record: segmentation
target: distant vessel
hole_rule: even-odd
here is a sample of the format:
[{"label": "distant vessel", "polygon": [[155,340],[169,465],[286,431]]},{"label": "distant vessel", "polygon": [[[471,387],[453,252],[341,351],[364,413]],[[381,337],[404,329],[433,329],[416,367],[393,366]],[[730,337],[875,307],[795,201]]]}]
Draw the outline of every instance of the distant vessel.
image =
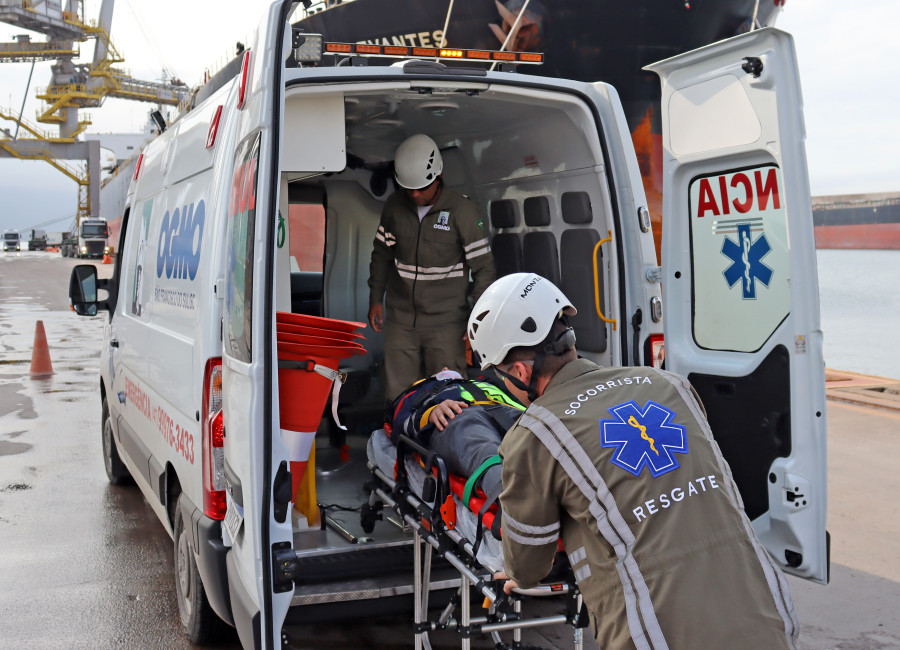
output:
[{"label": "distant vessel", "polygon": [[817,249],[900,249],[900,194],[862,194],[813,197],[813,215]]}]

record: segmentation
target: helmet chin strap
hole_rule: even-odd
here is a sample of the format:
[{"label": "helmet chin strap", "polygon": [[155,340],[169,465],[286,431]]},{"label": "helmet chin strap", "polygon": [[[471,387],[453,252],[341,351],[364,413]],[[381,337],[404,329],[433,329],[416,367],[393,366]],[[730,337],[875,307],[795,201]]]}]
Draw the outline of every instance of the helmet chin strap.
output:
[{"label": "helmet chin strap", "polygon": [[551,342],[549,335],[538,347],[534,358],[530,381],[528,385],[519,379],[503,371],[499,367],[495,366],[496,371],[511,382],[515,387],[527,393],[528,400],[533,403],[538,397],[537,386],[538,378],[547,355],[559,355],[575,347],[575,335],[572,327],[568,327]]}]

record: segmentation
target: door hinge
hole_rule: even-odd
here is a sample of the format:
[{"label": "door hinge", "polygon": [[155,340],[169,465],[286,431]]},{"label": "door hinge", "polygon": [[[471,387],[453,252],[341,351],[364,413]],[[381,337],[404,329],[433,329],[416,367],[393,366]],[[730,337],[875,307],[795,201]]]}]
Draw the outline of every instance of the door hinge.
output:
[{"label": "door hinge", "polygon": [[276,593],[283,593],[293,589],[293,582],[297,575],[299,568],[299,564],[295,553],[290,542],[280,542],[272,545],[273,577],[273,591]]}]

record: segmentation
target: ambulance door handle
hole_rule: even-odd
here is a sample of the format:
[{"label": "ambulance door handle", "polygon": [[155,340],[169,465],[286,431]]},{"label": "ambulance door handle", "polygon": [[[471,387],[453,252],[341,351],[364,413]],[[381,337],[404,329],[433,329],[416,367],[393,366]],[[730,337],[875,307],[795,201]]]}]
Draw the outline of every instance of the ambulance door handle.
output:
[{"label": "ambulance door handle", "polygon": [[119,341],[114,338],[109,341],[109,343],[110,347],[117,348],[119,348]]},{"label": "ambulance door handle", "polygon": [[612,324],[614,332],[617,328],[617,321],[614,319],[609,319],[603,314],[600,303],[600,283],[597,256],[600,248],[602,244],[612,241],[612,234],[610,229],[607,238],[602,239],[597,242],[594,248],[592,257],[593,265],[594,295],[595,299],[595,308],[600,320]]}]

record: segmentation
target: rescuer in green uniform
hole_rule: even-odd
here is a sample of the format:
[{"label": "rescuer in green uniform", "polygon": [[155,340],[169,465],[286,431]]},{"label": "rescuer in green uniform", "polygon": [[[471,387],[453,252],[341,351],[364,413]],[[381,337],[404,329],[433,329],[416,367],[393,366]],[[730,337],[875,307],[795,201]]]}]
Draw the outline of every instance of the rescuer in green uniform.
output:
[{"label": "rescuer in green uniform", "polygon": [[375,332],[384,332],[386,398],[392,400],[404,389],[419,378],[437,373],[445,366],[466,375],[464,332],[469,309],[467,294],[470,270],[474,283],[472,299],[476,301],[496,276],[488,235],[477,204],[443,185],[443,162],[440,150],[430,137],[418,133],[400,144],[395,156],[395,177],[402,190],[395,192],[386,202],[375,238],[370,264],[368,321]]},{"label": "rescuer in green uniform", "polygon": [[527,409],[500,445],[503,491],[501,495],[504,560],[507,592],[516,586],[531,587],[548,573],[561,536],[586,604],[600,648],[715,648],[744,649],[796,648],[799,628],[785,577],[754,534],[728,466],[714,440],[697,395],[684,377],[646,367],[603,368],[576,355],[574,334],[566,319],[577,312],[569,300],[550,281],[532,273],[508,275],[492,284],[477,303],[468,322],[468,338],[483,370],[493,365]]}]

